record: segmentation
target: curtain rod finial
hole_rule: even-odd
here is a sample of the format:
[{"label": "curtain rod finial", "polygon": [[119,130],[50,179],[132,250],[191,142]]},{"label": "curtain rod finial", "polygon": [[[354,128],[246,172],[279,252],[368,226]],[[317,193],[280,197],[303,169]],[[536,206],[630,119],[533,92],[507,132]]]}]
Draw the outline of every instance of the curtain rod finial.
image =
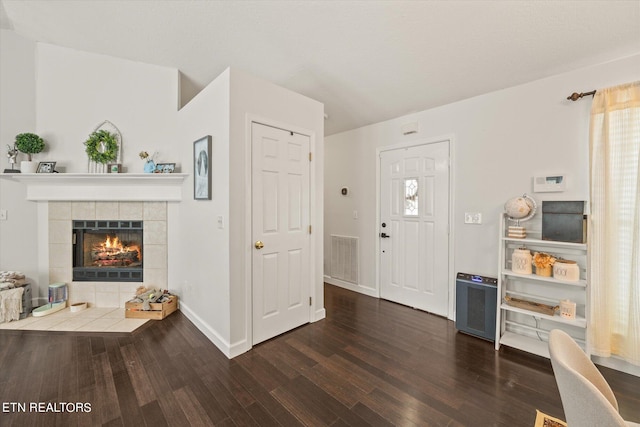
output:
[{"label": "curtain rod finial", "polygon": [[576,101],[582,97],[592,95],[590,96],[595,96],[596,90],[593,90],[593,91],[581,93],[577,93],[575,92],[570,95],[567,99],[568,100]]},{"label": "curtain rod finial", "polygon": [[567,96],[567,100],[570,100],[575,101],[581,98],[582,96],[583,95],[575,92],[568,97]]}]

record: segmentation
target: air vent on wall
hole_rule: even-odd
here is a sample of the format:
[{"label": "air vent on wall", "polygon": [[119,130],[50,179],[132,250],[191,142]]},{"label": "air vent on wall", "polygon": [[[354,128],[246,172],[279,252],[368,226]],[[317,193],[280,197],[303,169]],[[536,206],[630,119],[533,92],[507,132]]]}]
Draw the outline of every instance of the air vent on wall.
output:
[{"label": "air vent on wall", "polygon": [[356,237],[331,235],[331,277],[340,280],[356,284],[358,283],[358,238]]}]

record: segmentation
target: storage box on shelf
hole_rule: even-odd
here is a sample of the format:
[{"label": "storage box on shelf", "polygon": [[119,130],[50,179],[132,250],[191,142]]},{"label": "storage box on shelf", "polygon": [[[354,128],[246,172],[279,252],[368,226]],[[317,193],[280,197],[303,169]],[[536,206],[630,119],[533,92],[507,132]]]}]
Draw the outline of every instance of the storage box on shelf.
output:
[{"label": "storage box on shelf", "polygon": [[[587,245],[583,243],[573,243],[538,239],[534,232],[529,232],[529,238],[521,239],[507,236],[507,218],[502,214],[500,218],[497,315],[495,349],[499,349],[500,345],[506,345],[549,358],[547,345],[548,333],[551,329],[558,328],[566,331],[585,347],[587,322],[586,316],[588,303],[586,270],[587,264]],[[521,247],[534,252],[544,252],[552,255],[556,258],[574,261],[579,269],[579,280],[564,280],[567,278],[549,277],[534,274],[526,274],[512,271],[512,254]],[[561,316],[560,303],[565,299],[576,303],[575,317]],[[522,271],[522,266],[518,265],[517,271]],[[515,257],[520,258],[522,250]]]}]

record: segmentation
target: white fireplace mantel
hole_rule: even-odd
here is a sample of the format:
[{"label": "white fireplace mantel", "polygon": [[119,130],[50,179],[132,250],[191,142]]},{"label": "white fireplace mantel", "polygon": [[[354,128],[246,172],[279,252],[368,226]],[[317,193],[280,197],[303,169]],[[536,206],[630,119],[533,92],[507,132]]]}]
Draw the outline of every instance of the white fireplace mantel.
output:
[{"label": "white fireplace mantel", "polygon": [[0,174],[0,178],[14,180],[24,184],[27,189],[27,200],[36,201],[181,201],[184,181],[188,175],[180,173],[164,174],[97,174],[75,173],[33,174],[17,174]]}]

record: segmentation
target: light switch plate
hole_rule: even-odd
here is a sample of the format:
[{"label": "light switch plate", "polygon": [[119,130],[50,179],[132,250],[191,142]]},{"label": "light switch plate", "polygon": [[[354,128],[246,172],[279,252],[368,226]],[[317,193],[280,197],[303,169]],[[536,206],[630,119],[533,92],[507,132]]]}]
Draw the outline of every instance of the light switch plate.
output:
[{"label": "light switch plate", "polygon": [[465,215],[464,220],[465,224],[481,224],[482,222],[482,214],[478,212],[465,212]]}]

